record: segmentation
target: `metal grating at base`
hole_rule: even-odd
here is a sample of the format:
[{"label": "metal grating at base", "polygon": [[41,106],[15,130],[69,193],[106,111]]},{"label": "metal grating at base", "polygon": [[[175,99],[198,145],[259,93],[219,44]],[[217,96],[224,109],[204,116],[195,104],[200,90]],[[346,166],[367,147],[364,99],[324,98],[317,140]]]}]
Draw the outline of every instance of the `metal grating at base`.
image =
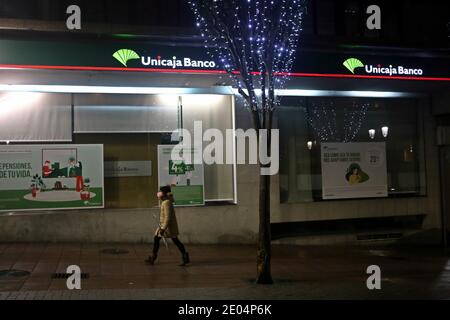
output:
[{"label": "metal grating at base", "polygon": [[403,234],[401,233],[385,233],[383,234],[373,234],[357,235],[357,240],[360,241],[383,240],[396,239],[399,239],[403,237]]},{"label": "metal grating at base", "polygon": [[26,277],[30,275],[30,271],[12,269],[8,269],[6,270],[0,270],[0,279],[10,279],[17,278]]},{"label": "metal grating at base", "polygon": [[[51,276],[52,279],[67,279],[74,274],[64,273],[53,273]],[[89,273],[81,273],[80,276],[81,279],[88,279],[89,277]]]}]

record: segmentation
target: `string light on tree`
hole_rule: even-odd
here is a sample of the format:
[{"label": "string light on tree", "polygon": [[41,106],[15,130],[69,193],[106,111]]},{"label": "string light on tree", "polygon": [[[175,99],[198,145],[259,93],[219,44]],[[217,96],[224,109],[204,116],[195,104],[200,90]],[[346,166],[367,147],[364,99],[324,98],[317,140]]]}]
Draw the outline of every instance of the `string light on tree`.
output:
[{"label": "string light on tree", "polygon": [[353,101],[351,105],[343,108],[336,108],[333,101],[314,101],[305,110],[306,118],[320,142],[344,142],[346,143],[354,141],[360,131],[362,124],[365,120],[367,111],[370,106],[368,103],[360,103]]},{"label": "string light on tree", "polygon": [[[207,53],[214,59],[220,62],[222,67],[231,77],[252,110],[264,112],[272,109],[279,104],[279,99],[275,94],[275,90],[284,88],[293,66],[297,50],[305,6],[303,0],[188,0],[189,4],[195,17],[196,25],[200,30]],[[260,97],[253,92],[258,88],[264,90]]]}]

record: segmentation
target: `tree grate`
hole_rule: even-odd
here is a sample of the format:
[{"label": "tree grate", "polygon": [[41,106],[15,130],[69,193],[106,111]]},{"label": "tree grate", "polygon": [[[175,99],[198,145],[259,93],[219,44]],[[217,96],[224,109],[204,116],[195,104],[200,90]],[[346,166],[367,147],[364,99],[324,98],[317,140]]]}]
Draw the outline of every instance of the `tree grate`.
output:
[{"label": "tree grate", "polygon": [[4,279],[19,278],[26,277],[30,275],[30,271],[12,269],[8,269],[6,270],[0,270],[0,279]]},{"label": "tree grate", "polygon": [[[53,273],[51,276],[52,279],[67,279],[74,274],[72,273]],[[89,277],[89,273],[80,273],[80,278],[83,279],[88,279]]]}]

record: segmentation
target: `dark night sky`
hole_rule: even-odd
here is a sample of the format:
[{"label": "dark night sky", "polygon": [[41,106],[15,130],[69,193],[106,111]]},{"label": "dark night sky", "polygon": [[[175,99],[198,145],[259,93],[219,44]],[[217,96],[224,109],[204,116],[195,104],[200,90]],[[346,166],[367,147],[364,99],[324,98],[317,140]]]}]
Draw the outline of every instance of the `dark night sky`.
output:
[{"label": "dark night sky", "polygon": [[[303,39],[313,43],[338,43],[402,47],[431,47],[450,48],[450,1],[438,0],[373,0],[369,1],[359,0],[309,0],[307,14],[304,25]],[[109,0],[0,0],[0,18],[21,19],[48,21],[64,21],[66,17],[65,8],[71,4],[78,4],[82,10],[83,22],[113,25],[171,27],[180,28],[180,32],[192,33],[193,19],[185,0],[129,0],[125,1]],[[367,17],[365,9],[370,4],[378,4],[382,10],[382,31],[370,31],[365,28],[365,21]]]}]

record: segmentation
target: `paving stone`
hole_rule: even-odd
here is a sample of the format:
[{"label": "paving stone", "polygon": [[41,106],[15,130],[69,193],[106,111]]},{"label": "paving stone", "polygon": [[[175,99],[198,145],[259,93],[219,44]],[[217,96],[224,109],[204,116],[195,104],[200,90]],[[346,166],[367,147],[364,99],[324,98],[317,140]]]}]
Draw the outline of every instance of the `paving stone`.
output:
[{"label": "paving stone", "polygon": [[[259,286],[254,284],[255,268],[255,246],[188,245],[192,262],[188,267],[179,267],[179,253],[172,247],[170,251],[163,248],[155,266],[144,265],[143,258],[148,251],[148,245],[128,244],[117,245],[113,244],[82,245],[72,244],[0,244],[0,265],[11,265],[20,266],[32,272],[31,277],[15,280],[0,280],[0,300],[32,300],[136,299],[216,299],[220,300],[235,299],[434,299],[450,299],[450,264],[447,264],[448,253],[439,248],[403,247],[310,247],[273,245],[272,270],[275,284],[270,286]],[[82,257],[82,272],[90,273],[90,278],[81,280],[83,290],[67,290],[65,279],[51,279],[49,275],[57,269],[64,271],[70,255]],[[374,263],[382,268],[382,291],[369,291],[365,284],[367,277],[366,268]],[[115,247],[128,250],[130,254],[118,256],[99,254],[100,249]]]}]

